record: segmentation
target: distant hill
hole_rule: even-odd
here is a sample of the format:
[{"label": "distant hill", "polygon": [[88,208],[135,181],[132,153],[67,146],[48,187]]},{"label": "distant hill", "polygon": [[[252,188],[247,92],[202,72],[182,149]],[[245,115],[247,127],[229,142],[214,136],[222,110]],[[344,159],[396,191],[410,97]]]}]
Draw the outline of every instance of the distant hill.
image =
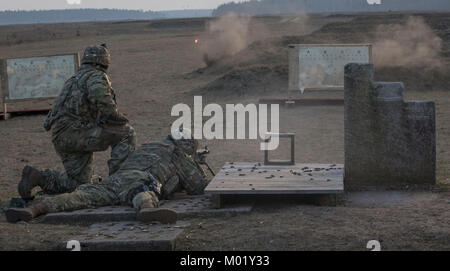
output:
[{"label": "distant hill", "polygon": [[93,21],[112,21],[135,20],[146,20],[172,18],[208,17],[212,15],[212,10],[188,10],[166,11],[160,11],[156,12],[152,11],[127,10],[113,9],[61,9],[59,10],[47,10],[25,11],[0,11],[0,25],[23,24],[48,23],[88,22]]},{"label": "distant hill", "polygon": [[282,14],[298,13],[302,12],[307,13],[360,12],[398,11],[433,11],[450,10],[450,0],[382,0],[382,4],[368,4],[367,0],[252,0],[245,2],[233,2],[221,5],[217,9],[213,11],[213,16],[222,16],[230,12],[242,15],[259,15]]},{"label": "distant hill", "polygon": [[213,10],[211,9],[199,9],[197,10],[178,10],[162,11],[158,11],[157,13],[162,15],[166,18],[188,18],[207,17],[211,17],[212,15]]}]

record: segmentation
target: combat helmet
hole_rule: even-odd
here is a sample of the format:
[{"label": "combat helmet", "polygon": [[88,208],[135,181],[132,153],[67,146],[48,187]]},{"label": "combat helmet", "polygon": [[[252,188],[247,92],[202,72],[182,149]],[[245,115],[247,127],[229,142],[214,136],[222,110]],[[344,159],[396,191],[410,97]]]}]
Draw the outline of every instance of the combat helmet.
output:
[{"label": "combat helmet", "polygon": [[106,45],[107,44],[103,44],[99,45],[94,45],[87,47],[83,55],[82,60],[81,59],[82,64],[89,64],[100,65],[106,68],[110,65],[111,61],[111,59],[110,54]]}]

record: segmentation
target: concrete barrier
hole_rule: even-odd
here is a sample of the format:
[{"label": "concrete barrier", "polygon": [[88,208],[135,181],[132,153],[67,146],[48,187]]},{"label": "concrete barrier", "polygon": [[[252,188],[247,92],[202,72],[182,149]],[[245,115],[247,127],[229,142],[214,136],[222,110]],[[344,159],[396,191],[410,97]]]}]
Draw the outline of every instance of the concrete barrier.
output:
[{"label": "concrete barrier", "polygon": [[344,179],[345,189],[357,189],[376,186],[395,186],[407,184],[435,184],[436,156],[435,105],[433,101],[423,101],[405,102],[403,98],[404,85],[399,82],[374,82],[374,69],[372,64],[349,63],[345,68],[345,168]]}]

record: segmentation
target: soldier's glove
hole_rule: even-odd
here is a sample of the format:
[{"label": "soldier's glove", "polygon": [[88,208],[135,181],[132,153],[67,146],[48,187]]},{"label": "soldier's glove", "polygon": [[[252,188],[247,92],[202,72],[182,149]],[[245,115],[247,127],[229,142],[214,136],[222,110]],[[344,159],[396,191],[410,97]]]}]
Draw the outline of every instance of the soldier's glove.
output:
[{"label": "soldier's glove", "polygon": [[198,163],[202,164],[206,163],[206,159],[210,152],[207,146],[206,146],[204,150],[200,150],[196,152],[197,162],[200,162]]}]

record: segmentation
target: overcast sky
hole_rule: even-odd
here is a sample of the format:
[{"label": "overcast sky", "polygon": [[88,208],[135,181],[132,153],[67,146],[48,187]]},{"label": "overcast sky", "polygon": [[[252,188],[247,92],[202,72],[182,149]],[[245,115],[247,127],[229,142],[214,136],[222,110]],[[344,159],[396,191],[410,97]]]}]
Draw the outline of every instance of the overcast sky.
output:
[{"label": "overcast sky", "polygon": [[[188,9],[212,9],[223,3],[232,2],[233,0],[0,0],[0,10],[15,10],[52,9],[75,8],[109,8],[132,9],[155,10],[165,10]],[[234,0],[236,2],[242,2],[239,0]]]},{"label": "overcast sky", "polygon": [[[24,10],[47,9],[81,8],[113,8],[128,9],[159,10],[195,9],[213,9],[221,4],[234,1],[235,2],[242,2],[247,0],[0,0],[0,10]],[[370,3],[380,3],[381,0],[366,0]]]}]

